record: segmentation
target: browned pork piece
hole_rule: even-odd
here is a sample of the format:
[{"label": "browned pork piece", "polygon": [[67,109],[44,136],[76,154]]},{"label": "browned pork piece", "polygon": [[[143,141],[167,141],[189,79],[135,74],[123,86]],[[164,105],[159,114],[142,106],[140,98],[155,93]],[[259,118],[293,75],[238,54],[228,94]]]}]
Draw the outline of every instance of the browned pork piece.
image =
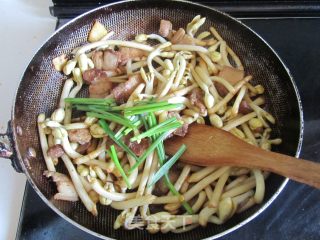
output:
[{"label": "browned pork piece", "polygon": [[89,89],[89,97],[92,98],[104,98],[109,94],[111,89],[112,89],[112,82],[109,81],[108,78],[104,77],[98,77],[90,84]]},{"label": "browned pork piece", "polygon": [[129,59],[140,59],[147,54],[146,53],[146,52],[142,50],[134,48],[125,47],[121,47],[118,52],[110,49],[108,49],[104,51],[95,51],[92,56],[92,58],[95,68],[96,69],[108,71],[115,71],[120,67],[126,64]]},{"label": "browned pork piece", "polygon": [[48,156],[53,157],[51,158],[56,158],[61,157],[64,153],[63,147],[59,144],[55,144],[57,145],[53,145],[51,148],[50,146],[47,152]]},{"label": "browned pork piece", "polygon": [[93,68],[95,69],[91,69],[84,71],[82,76],[85,83],[89,85],[93,82],[94,82],[96,78],[106,78],[110,77],[116,73],[115,71],[104,71],[99,69]]},{"label": "browned pork piece", "polygon": [[90,146],[91,145],[91,141],[84,144],[80,144],[77,148],[76,151],[81,154],[84,154]]},{"label": "browned pork piece", "polygon": [[185,123],[179,128],[177,129],[172,133],[175,135],[183,137],[187,134],[188,130],[188,128],[189,124]]},{"label": "browned pork piece", "polygon": [[106,97],[109,93],[112,87],[112,82],[109,81],[109,77],[115,72],[111,71],[105,71],[97,69],[89,69],[91,70],[86,70],[83,74],[83,79],[89,86],[89,96],[92,98],[102,98]]},{"label": "browned pork piece", "polygon": [[186,34],[185,30],[183,28],[179,28],[177,31],[173,30],[172,29],[172,24],[170,21],[166,20],[162,20],[160,21],[159,34],[163,37],[165,37],[169,39],[172,43],[173,44],[181,44],[194,45],[196,40],[192,37]]},{"label": "browned pork piece", "polygon": [[170,40],[172,43],[173,44],[181,44],[194,45],[195,43],[195,39],[192,37],[186,34],[184,29],[183,28],[179,28],[179,30],[175,32],[173,32],[173,34]]},{"label": "browned pork piece", "polygon": [[202,115],[204,115],[206,111],[206,109],[205,105],[203,101],[203,92],[198,88],[194,88],[196,89],[193,89],[190,95],[190,100],[191,104],[199,108],[201,116]]},{"label": "browned pork piece", "polygon": [[112,91],[111,91],[114,96],[115,99],[118,104],[122,104],[126,102],[132,93],[135,89],[142,81],[142,79],[140,75],[134,75],[129,77],[128,81],[119,84],[119,85],[112,89]]},{"label": "browned pork piece", "polygon": [[[169,138],[173,136],[173,135],[182,136],[182,137],[186,135],[188,131],[188,125],[190,124],[184,123],[181,127],[177,129],[171,134],[166,138]],[[168,112],[168,118],[176,117],[177,120],[181,120],[181,118],[179,114],[175,112]]]},{"label": "browned pork piece", "polygon": [[248,101],[242,100],[239,106],[239,112],[243,114],[247,114],[253,111],[252,109],[247,102]]},{"label": "browned pork piece", "polygon": [[136,142],[138,141],[130,142],[127,144],[132,151],[138,156],[140,156],[146,151],[150,144],[149,140],[145,138],[141,140],[140,143]]},{"label": "browned pork piece", "polygon": [[86,129],[78,129],[68,130],[69,141],[70,140],[72,142],[76,142],[80,144],[84,144],[90,142],[90,141],[92,137],[89,130],[85,128]]},{"label": "browned pork piece", "polygon": [[101,70],[103,67],[103,61],[104,63],[103,54],[104,56],[103,51],[94,51],[92,55],[92,60],[94,64],[95,69]]},{"label": "browned pork piece", "polygon": [[147,55],[146,52],[140,49],[125,47],[121,47],[119,51],[120,61],[122,65],[125,65],[129,59],[140,59],[145,56]]},{"label": "browned pork piece", "polygon": [[52,177],[52,180],[56,183],[58,192],[54,195],[54,199],[57,200],[74,201],[78,201],[78,195],[71,180],[65,175],[61,173],[49,171],[44,171],[44,176],[48,177],[46,178]]},{"label": "browned pork piece", "polygon": [[[169,189],[165,183],[164,178],[161,178],[156,184],[154,189],[152,193],[158,196],[162,196],[167,194],[169,190]],[[180,170],[176,167],[175,166],[170,169],[169,174],[170,181],[174,184],[177,180],[180,175]]]},{"label": "browned pork piece", "polygon": [[[226,66],[225,65],[219,73],[218,76],[224,79],[234,86],[237,83],[244,78],[244,71],[232,67]],[[216,82],[215,85],[216,88],[218,92],[221,96],[224,96],[228,94],[228,90],[220,83]]]},{"label": "browned pork piece", "polygon": [[105,71],[112,70],[116,70],[118,67],[120,63],[120,55],[121,55],[118,51],[110,50],[112,49],[108,49],[104,51],[95,51],[92,56],[92,58],[95,68],[101,70],[107,70]]},{"label": "browned pork piece", "polygon": [[[146,151],[150,144],[149,140],[147,139],[142,139],[139,143],[136,141],[132,142],[131,143],[130,138],[133,137],[133,134],[129,134],[125,136],[124,136],[122,140],[135,154],[135,155],[140,156]],[[109,149],[111,145],[114,145],[117,152],[122,151],[123,151],[114,141],[109,138],[108,139],[106,143],[106,149]]]},{"label": "browned pork piece", "polygon": [[168,36],[170,32],[171,30],[172,32],[172,23],[170,21],[166,20],[161,20],[160,23],[159,34],[163,37],[168,37]]},{"label": "browned pork piece", "polygon": [[107,49],[109,50],[105,50],[103,56],[103,60],[102,69],[105,70],[116,70],[119,66],[121,62],[121,54],[117,51],[111,50]]}]

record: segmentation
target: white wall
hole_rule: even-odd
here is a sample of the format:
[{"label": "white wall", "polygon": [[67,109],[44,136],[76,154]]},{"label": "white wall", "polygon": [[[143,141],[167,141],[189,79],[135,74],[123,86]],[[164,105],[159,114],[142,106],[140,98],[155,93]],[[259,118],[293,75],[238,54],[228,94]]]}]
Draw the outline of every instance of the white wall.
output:
[{"label": "white wall", "polygon": [[[10,115],[14,94],[24,70],[34,53],[53,31],[55,27],[56,19],[49,14],[49,7],[53,3],[49,0],[0,0],[0,6],[1,10],[0,19],[0,31],[1,35],[0,40],[1,55],[0,60],[0,132],[5,132],[8,120],[10,119]],[[19,174],[14,171],[9,160],[0,158],[0,239],[14,239],[16,232],[24,190],[26,178],[23,174]]]}]

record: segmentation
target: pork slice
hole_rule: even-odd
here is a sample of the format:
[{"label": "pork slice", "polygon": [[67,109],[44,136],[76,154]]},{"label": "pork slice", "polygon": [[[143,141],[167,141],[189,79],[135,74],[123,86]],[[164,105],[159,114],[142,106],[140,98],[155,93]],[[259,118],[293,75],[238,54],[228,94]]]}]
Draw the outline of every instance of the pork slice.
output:
[{"label": "pork slice", "polygon": [[[176,129],[173,133],[169,135],[166,139],[173,137],[173,135],[182,136],[182,137],[186,135],[188,131],[188,125],[190,124],[184,123],[180,128]],[[168,112],[168,119],[174,117],[176,117],[177,120],[181,120],[181,119],[180,115],[176,112]]]},{"label": "pork slice", "polygon": [[239,106],[239,112],[243,114],[247,114],[253,111],[251,107],[249,105],[245,100],[242,100]]},{"label": "pork slice", "polygon": [[171,39],[169,40],[173,43],[171,44],[176,44],[180,42],[178,41],[181,41],[185,35],[185,30],[183,28],[179,28],[179,30],[173,33],[173,35]]},{"label": "pork slice", "polygon": [[172,43],[173,44],[179,44],[194,45],[195,43],[195,39],[192,37],[186,34],[184,29],[183,28],[179,28],[179,30],[175,32],[172,32],[172,36],[170,36],[170,40]]},{"label": "pork slice", "polygon": [[103,98],[107,96],[109,94],[112,87],[112,82],[109,81],[108,77],[101,77],[102,76],[95,78],[95,79],[89,87],[89,97],[92,98]]},{"label": "pork slice", "polygon": [[[156,184],[154,189],[153,192],[156,196],[162,196],[167,194],[169,190],[169,189],[165,183],[165,182],[164,178],[161,178]],[[169,170],[169,177],[170,181],[174,184],[177,180],[180,174],[180,170],[174,166]]]},{"label": "pork slice", "polygon": [[175,135],[183,137],[187,134],[188,130],[188,128],[189,124],[185,123],[179,128],[177,129],[172,133]]},{"label": "pork slice", "polygon": [[141,156],[148,148],[150,145],[150,143],[148,139],[145,138],[141,140],[139,144],[137,141],[131,142],[130,141],[128,145],[129,147],[137,156]]},{"label": "pork slice", "polygon": [[196,105],[198,101],[199,102],[202,102],[203,95],[200,89],[198,88],[194,88],[191,92],[190,97],[190,101],[192,105]]},{"label": "pork slice", "polygon": [[244,78],[244,71],[242,70],[237,69],[232,67],[226,66],[224,66],[220,71],[218,75],[218,76],[223,78],[229,82],[230,84],[234,85]]},{"label": "pork slice", "polygon": [[[244,78],[244,71],[232,67],[226,66],[224,66],[220,71],[218,75],[220,77],[224,79],[234,86],[236,84]],[[228,94],[228,90],[220,83],[216,82],[215,85],[216,88],[220,96],[221,95],[223,97]]]},{"label": "pork slice", "polygon": [[92,60],[94,64],[94,67],[97,69],[101,70],[103,68],[104,60],[104,55],[103,51],[94,51],[92,55]]},{"label": "pork slice", "polygon": [[109,49],[108,49],[104,51],[95,51],[92,55],[92,60],[96,69],[101,70],[107,70],[105,71],[112,70],[116,70],[120,62],[120,52]]},{"label": "pork slice", "polygon": [[100,76],[102,74],[102,70],[101,70],[94,68],[95,69],[90,69],[83,72],[82,76],[84,81],[86,84],[90,84],[94,81],[96,77]]},{"label": "pork slice", "polygon": [[98,141],[100,141],[96,138],[92,138],[90,142],[89,141],[89,146],[87,147],[86,152],[88,154],[95,150],[96,150],[96,149],[98,145]]},{"label": "pork slice", "polygon": [[51,148],[50,146],[47,152],[48,156],[53,157],[51,158],[56,158],[60,157],[64,154],[64,150],[62,146],[59,144],[55,144],[57,145],[53,145]]},{"label": "pork slice", "polygon": [[129,77],[128,81],[121,83],[114,88],[113,88],[111,92],[113,93],[115,99],[118,104],[122,104],[126,102],[132,93],[135,89],[142,81],[142,79],[140,75],[134,75]]},{"label": "pork slice", "polygon": [[120,54],[119,52],[108,49],[104,51],[103,56],[103,62],[102,69],[105,70],[116,70],[118,67],[121,59],[120,58]]},{"label": "pork slice", "polygon": [[135,59],[139,58],[139,59],[143,57],[144,56],[146,56],[146,52],[140,49],[125,47],[121,47],[119,51],[120,59],[120,61],[121,65],[125,65],[129,59]]},{"label": "pork slice", "polygon": [[150,141],[149,140],[145,138],[143,139],[138,143],[137,141],[131,142],[130,140],[133,136],[133,134],[131,133],[127,135],[125,135],[122,139],[122,140],[124,143],[126,145],[132,150],[135,155],[140,156],[145,152],[150,145]]},{"label": "pork slice", "polygon": [[106,144],[106,149],[110,149],[110,146],[113,145],[114,145],[116,152],[119,152],[124,150],[116,144],[112,139],[108,138]]},{"label": "pork slice", "polygon": [[168,37],[169,34],[172,29],[172,23],[170,21],[166,20],[162,20],[160,21],[159,34],[163,37]]},{"label": "pork slice", "polygon": [[203,116],[206,112],[206,108],[205,105],[203,101],[203,96],[204,98],[202,91],[198,88],[194,88],[196,89],[193,89],[190,95],[190,100],[191,104],[199,108],[201,116],[202,114]]},{"label": "pork slice", "polygon": [[86,152],[89,147],[91,143],[91,141],[83,144],[81,144],[79,145],[76,150],[78,153],[83,154]]},{"label": "pork slice", "polygon": [[214,85],[217,90],[217,91],[221,97],[222,97],[226,96],[229,92],[226,87],[222,84],[218,82],[214,82]]},{"label": "pork slice", "polygon": [[76,142],[80,144],[84,144],[90,142],[90,141],[92,137],[89,130],[85,128],[86,129],[78,129],[68,130],[69,141],[70,140],[72,142]]},{"label": "pork slice", "polygon": [[49,171],[44,171],[44,174],[47,178],[52,177],[52,180],[56,183],[58,192],[54,195],[54,199],[58,200],[73,201],[78,201],[78,195],[72,182],[69,177],[61,173]]},{"label": "pork slice", "polygon": [[108,78],[114,76],[118,72],[109,70],[110,71],[105,71],[97,69],[93,68],[95,69],[91,69],[84,71],[82,76],[85,83],[89,85],[92,83],[94,83],[96,79],[101,78]]},{"label": "pork slice", "polygon": [[192,37],[188,35],[184,35],[180,41],[177,43],[180,44],[191,45],[195,45],[195,39]]}]

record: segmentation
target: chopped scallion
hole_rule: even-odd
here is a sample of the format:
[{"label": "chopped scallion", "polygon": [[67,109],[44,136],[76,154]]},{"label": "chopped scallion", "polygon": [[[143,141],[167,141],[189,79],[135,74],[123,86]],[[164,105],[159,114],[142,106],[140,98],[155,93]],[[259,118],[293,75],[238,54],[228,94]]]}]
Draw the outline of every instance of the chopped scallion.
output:
[{"label": "chopped scallion", "polygon": [[114,99],[110,98],[106,99],[90,98],[66,98],[63,100],[67,103],[77,104],[94,105],[108,105],[112,103],[114,103]]},{"label": "chopped scallion", "polygon": [[98,109],[102,111],[110,111],[110,107],[109,106],[97,105],[80,105],[76,104],[72,106],[76,108],[76,109],[80,111],[84,111],[89,112],[87,111],[94,112]]},{"label": "chopped scallion", "polygon": [[131,189],[131,186],[127,176],[126,175],[118,159],[114,145],[111,145],[110,150],[109,152],[108,150],[108,153],[115,165],[115,167],[116,167],[123,178],[128,188]]},{"label": "chopped scallion", "polygon": [[138,158],[128,146],[124,144],[121,140],[116,138],[114,132],[110,129],[108,125],[104,119],[101,119],[98,121],[100,125],[103,129],[114,142],[126,152],[132,156],[137,162],[141,159],[139,158]]},{"label": "chopped scallion", "polygon": [[110,121],[115,122],[127,127],[132,128],[136,128],[136,126],[135,125],[131,123],[131,121],[126,118],[110,113],[107,112],[103,113],[87,112],[87,116],[92,117],[94,117],[107,120]]},{"label": "chopped scallion", "polygon": [[[175,196],[180,196],[180,193],[176,190],[174,186],[171,182],[169,177],[168,174],[165,174],[165,183],[168,187],[170,191]],[[182,205],[188,213],[189,214],[193,214],[193,211],[190,205],[185,201],[184,202],[183,200]]]},{"label": "chopped scallion", "polygon": [[166,101],[161,101],[163,102],[149,103],[143,104],[130,107],[129,107],[124,110],[128,111],[143,110],[147,108],[161,107],[162,106],[171,105]]},{"label": "chopped scallion", "polygon": [[[137,106],[129,108],[124,109],[124,116],[128,116],[141,114],[146,113],[155,112],[164,110],[168,110],[178,108],[180,108],[184,105],[182,104],[168,104],[168,103],[165,105],[157,106],[153,107],[149,105]],[[138,109],[133,109],[136,107],[141,107]]]},{"label": "chopped scallion", "polygon": [[185,151],[186,149],[186,145],[182,145],[176,153],[164,164],[163,164],[153,177],[153,178],[149,186],[151,186],[154,184],[166,174],[167,174],[169,170],[173,165],[181,156]]},{"label": "chopped scallion", "polygon": [[175,117],[168,119],[165,121],[153,127],[152,127],[146,131],[130,139],[130,141],[135,141],[143,139],[141,138],[149,137],[153,135],[159,134],[172,129],[173,128],[178,128],[182,125],[180,122],[179,123]]},{"label": "chopped scallion", "polygon": [[[165,157],[165,153],[163,141],[162,141],[158,144],[157,148],[157,152],[159,160],[160,166],[162,166],[165,161],[166,155]],[[175,188],[173,184],[172,184],[168,175],[168,173],[167,172],[164,176],[166,186],[168,187],[171,193],[175,196],[180,196],[180,194]],[[148,116],[148,122],[151,127],[156,125],[157,123],[156,117],[155,117],[154,113],[149,113]],[[189,214],[193,214],[193,211],[190,205],[185,201],[184,202],[183,200],[182,205]]]}]

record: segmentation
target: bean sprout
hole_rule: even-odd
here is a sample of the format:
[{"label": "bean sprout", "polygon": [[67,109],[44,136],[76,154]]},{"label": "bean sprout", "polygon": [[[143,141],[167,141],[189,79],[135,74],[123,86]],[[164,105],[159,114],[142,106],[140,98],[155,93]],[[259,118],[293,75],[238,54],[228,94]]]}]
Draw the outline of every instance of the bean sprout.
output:
[{"label": "bean sprout", "polygon": [[[115,33],[106,29],[102,24],[96,21],[90,32],[89,42],[74,49],[71,54],[66,53],[54,59],[54,67],[68,77],[63,85],[58,105],[46,120],[44,113],[39,115],[37,124],[42,152],[48,170],[54,172],[64,163],[77,193],[87,209],[94,215],[98,214],[96,204],[102,204],[101,208],[108,207],[123,211],[117,216],[113,228],[133,229],[143,227],[151,233],[166,232],[182,233],[207,224],[223,224],[234,215],[262,202],[265,194],[265,180],[269,173],[257,169],[241,168],[229,166],[218,166],[204,167],[175,163],[170,170],[162,168],[168,159],[162,147],[163,139],[157,146],[153,145],[162,132],[152,135],[149,131],[155,131],[165,125],[167,135],[185,134],[188,124],[208,124],[229,132],[244,141],[270,151],[273,145],[281,144],[282,140],[278,138],[271,139],[271,124],[275,124],[275,118],[266,110],[265,89],[261,84],[255,85],[250,75],[232,76],[240,71],[243,75],[245,67],[238,56],[213,26],[209,30],[197,33],[206,19],[198,15],[183,29],[173,30],[170,21],[160,21],[171,29],[162,29],[161,34],[138,34],[133,41],[115,40],[110,39]],[[81,99],[76,96],[84,89],[85,84],[89,85],[89,96],[99,96],[102,91],[104,99]],[[163,177],[157,183],[153,184],[154,177],[160,170]],[[144,112],[143,106],[149,104],[153,107]],[[62,151],[61,158],[56,155],[55,149]],[[167,103],[168,108],[157,108]],[[163,32],[169,33],[167,37],[161,36]],[[154,205],[161,210],[154,212]],[[134,114],[132,109],[137,109],[138,114]],[[230,71],[226,76],[225,68]],[[169,122],[174,117],[176,122]],[[161,185],[164,179],[165,187]],[[139,215],[140,220],[134,219]]]}]

